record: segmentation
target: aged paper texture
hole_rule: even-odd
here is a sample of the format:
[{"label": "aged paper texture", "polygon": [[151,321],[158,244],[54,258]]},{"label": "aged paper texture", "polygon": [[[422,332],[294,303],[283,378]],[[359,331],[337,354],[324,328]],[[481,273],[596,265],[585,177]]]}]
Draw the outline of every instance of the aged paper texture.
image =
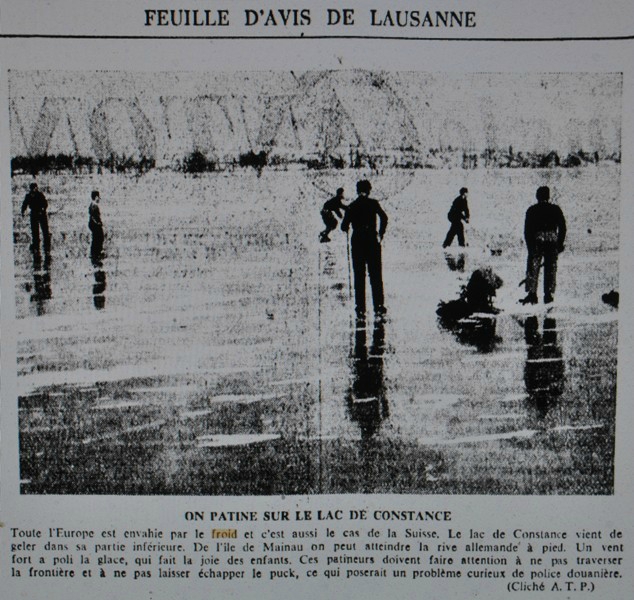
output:
[{"label": "aged paper texture", "polygon": [[281,4],[149,5],[139,2],[0,5],[0,164],[1,356],[0,571],[7,598],[163,598],[337,596],[464,598],[491,596],[626,598],[632,591],[632,300],[632,123],[634,11],[629,3],[476,3],[472,6]]}]

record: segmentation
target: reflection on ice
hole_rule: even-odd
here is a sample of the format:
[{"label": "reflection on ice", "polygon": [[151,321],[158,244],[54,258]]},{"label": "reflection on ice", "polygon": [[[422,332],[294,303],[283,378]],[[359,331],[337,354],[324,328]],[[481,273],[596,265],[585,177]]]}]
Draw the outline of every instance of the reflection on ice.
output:
[{"label": "reflection on ice", "polygon": [[445,252],[445,259],[450,270],[451,271],[464,272],[465,266],[465,253],[460,253],[456,255],[449,252]]},{"label": "reflection on ice", "polygon": [[106,272],[101,269],[96,269],[94,272],[94,282],[92,290],[93,296],[93,301],[94,307],[98,310],[105,308],[105,300],[106,280]]},{"label": "reflection on ice", "polygon": [[449,319],[439,318],[439,322],[444,329],[451,331],[459,342],[464,345],[474,347],[478,352],[485,353],[492,353],[501,340],[496,334],[496,317],[490,317],[479,315],[474,316],[453,321]]},{"label": "reflection on ice", "polygon": [[368,352],[366,328],[356,329],[354,333],[354,344],[351,360],[351,385],[347,393],[347,406],[352,420],[358,423],[363,437],[372,436],[377,432],[383,419],[389,416],[389,406],[386,393],[384,374],[383,356],[385,347],[385,326],[383,322],[377,321],[374,326],[371,346]]},{"label": "reflection on ice", "polygon": [[525,340],[527,345],[527,353],[524,372],[524,380],[527,392],[529,396],[528,401],[539,417],[543,418],[556,403],[564,391],[565,381],[565,367],[562,350],[558,343],[556,319],[549,317],[544,317],[542,331],[539,330],[539,322],[537,316],[529,316],[524,323]]},{"label": "reflection on ice", "polygon": [[36,314],[39,316],[46,314],[48,301],[52,298],[50,270],[50,260],[47,255],[43,264],[39,253],[35,253],[33,257],[33,278],[34,276],[33,292],[30,297],[31,302],[35,303],[36,309]]},{"label": "reflection on ice", "polygon": [[218,447],[241,446],[266,442],[279,439],[281,435],[275,434],[233,434],[231,435],[216,434],[200,436],[197,441],[198,447],[214,448]]}]

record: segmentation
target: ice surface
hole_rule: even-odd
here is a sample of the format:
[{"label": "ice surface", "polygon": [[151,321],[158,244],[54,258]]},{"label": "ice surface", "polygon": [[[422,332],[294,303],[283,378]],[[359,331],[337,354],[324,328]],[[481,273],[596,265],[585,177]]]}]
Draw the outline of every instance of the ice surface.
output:
[{"label": "ice surface", "polygon": [[[296,168],[265,169],[260,177],[252,168],[193,176],[156,170],[137,177],[121,174],[41,175],[40,187],[51,200],[52,260],[47,281],[41,267],[34,270],[29,249],[28,219],[18,215],[29,178],[14,176],[15,265],[22,490],[26,493],[290,494],[353,492],[441,493],[612,494],[618,312],[601,301],[601,294],[618,287],[619,166],[598,165],[577,169],[312,171]],[[331,244],[319,244],[321,203],[340,185],[351,198],[357,180],[368,176],[391,221],[382,247],[388,322],[355,329],[345,233],[333,232]],[[521,307],[526,254],[522,239],[523,216],[538,185],[551,184],[569,222],[568,242],[560,258],[556,299],[552,306]],[[490,266],[504,281],[495,301],[501,312],[485,326],[478,316],[452,330],[440,326],[435,312],[439,301],[455,300],[473,269]],[[467,232],[468,250],[444,253],[440,246],[448,225],[446,214],[453,196],[462,185],[469,186],[472,217]],[[106,256],[100,268],[90,264],[87,219],[89,190],[100,189]]]}]

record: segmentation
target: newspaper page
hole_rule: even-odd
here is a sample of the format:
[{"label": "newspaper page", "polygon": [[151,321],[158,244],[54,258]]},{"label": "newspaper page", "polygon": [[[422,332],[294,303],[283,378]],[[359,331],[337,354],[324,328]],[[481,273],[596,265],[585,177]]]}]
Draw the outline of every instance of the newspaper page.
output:
[{"label": "newspaper page", "polygon": [[0,2],[0,241],[1,340],[0,587],[2,599],[351,598],[633,598],[632,455],[634,188],[634,5],[628,0],[369,2],[307,2],[24,0]]}]

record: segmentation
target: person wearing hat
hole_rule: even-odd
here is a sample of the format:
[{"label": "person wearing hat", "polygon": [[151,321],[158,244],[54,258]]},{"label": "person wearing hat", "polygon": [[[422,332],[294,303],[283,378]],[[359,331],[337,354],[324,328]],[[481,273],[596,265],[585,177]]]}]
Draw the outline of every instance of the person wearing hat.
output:
[{"label": "person wearing hat", "polygon": [[44,252],[47,257],[50,252],[50,237],[47,213],[47,201],[43,193],[39,191],[37,183],[31,182],[29,191],[24,199],[21,209],[21,214],[23,217],[28,207],[30,210],[30,217],[32,236],[32,243],[31,248],[35,256],[40,254],[40,229],[42,234]]},{"label": "person wearing hat", "polygon": [[[382,273],[381,242],[384,236],[388,221],[387,215],[381,207],[378,201],[369,197],[372,188],[370,182],[366,180],[357,182],[357,189],[358,197],[348,207],[340,227],[345,233],[352,225],[351,248],[352,262],[354,277],[354,285],[356,314],[359,321],[365,321],[365,301],[366,269],[369,277],[372,293],[374,313],[378,317],[385,317],[386,309],[384,305],[384,295]],[[377,233],[377,218],[379,227]]]},{"label": "person wearing hat", "polygon": [[341,219],[347,207],[343,202],[344,194],[344,188],[338,188],[336,192],[336,196],[326,201],[321,210],[321,217],[327,228],[320,233],[320,242],[325,243],[330,242],[329,233],[336,229],[338,222],[337,217]]},{"label": "person wearing hat", "polygon": [[458,243],[460,247],[465,247],[465,235],[464,231],[463,220],[468,224],[470,215],[467,201],[468,193],[468,189],[464,187],[459,190],[459,196],[455,198],[448,213],[448,219],[451,224],[450,228],[443,243],[443,248],[450,246],[453,241],[454,237],[458,236]]},{"label": "person wearing hat", "polygon": [[527,296],[519,301],[523,304],[537,304],[537,293],[538,281],[542,262],[544,267],[544,304],[553,302],[555,293],[558,256],[564,249],[564,244],[566,237],[566,222],[562,211],[560,207],[549,202],[550,198],[550,189],[546,186],[537,188],[536,195],[537,203],[529,207],[526,213],[525,220],[524,235],[528,253],[525,286]]}]

